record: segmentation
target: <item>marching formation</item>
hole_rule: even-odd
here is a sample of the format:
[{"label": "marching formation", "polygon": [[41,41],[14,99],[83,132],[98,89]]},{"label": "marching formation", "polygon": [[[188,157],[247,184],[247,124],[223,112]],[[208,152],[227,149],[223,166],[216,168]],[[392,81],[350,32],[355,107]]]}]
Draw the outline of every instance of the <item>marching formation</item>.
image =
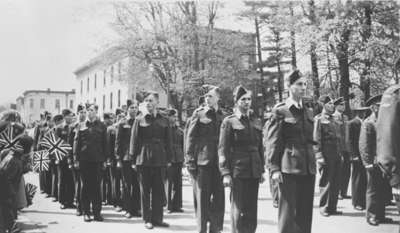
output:
[{"label": "marching formation", "polygon": [[[33,138],[28,136],[17,112],[12,111],[3,115],[0,125],[1,160],[0,165],[0,233],[16,231],[16,214],[19,207],[17,198],[23,173],[31,169],[39,173],[40,191],[60,204],[60,209],[75,208],[77,216],[83,216],[84,222],[103,221],[101,213],[102,205],[113,205],[118,212],[125,211],[125,218],[142,217],[145,228],[170,226],[163,220],[164,206],[170,212],[182,212],[182,173],[184,166],[190,175],[193,187],[193,202],[198,233],[217,233],[223,230],[225,204],[224,187],[230,187],[231,231],[235,233],[255,232],[257,227],[257,215],[259,186],[265,178],[269,180],[274,207],[278,208],[278,228],[280,233],[311,233],[315,184],[320,188],[319,207],[321,216],[342,215],[337,209],[338,200],[351,198],[355,210],[366,212],[366,222],[371,225],[393,222],[385,214],[385,206],[393,204],[392,186],[396,189],[400,182],[396,157],[398,147],[394,139],[394,130],[399,130],[396,110],[390,108],[397,105],[399,87],[390,89],[391,93],[384,95],[381,108],[381,96],[376,96],[367,101],[365,107],[353,109],[351,120],[345,114],[345,103],[343,98],[332,99],[329,95],[321,96],[317,103],[305,98],[307,80],[296,69],[288,77],[289,96],[285,102],[277,104],[264,120],[257,117],[252,110],[252,93],[241,85],[232,91],[235,105],[231,113],[219,107],[220,89],[211,85],[204,86],[204,94],[199,100],[199,106],[193,113],[184,126],[179,123],[177,109],[160,109],[158,92],[147,91],[142,102],[128,100],[125,108],[116,110],[115,114],[107,112],[100,121],[97,104],[79,105],[75,113],[68,109],[63,110],[62,114],[53,116],[44,111],[39,124],[34,128]],[[351,197],[347,194],[349,183],[351,188]],[[383,111],[387,118],[380,120]],[[317,172],[321,177],[316,180]],[[395,192],[396,201],[399,193]]]}]

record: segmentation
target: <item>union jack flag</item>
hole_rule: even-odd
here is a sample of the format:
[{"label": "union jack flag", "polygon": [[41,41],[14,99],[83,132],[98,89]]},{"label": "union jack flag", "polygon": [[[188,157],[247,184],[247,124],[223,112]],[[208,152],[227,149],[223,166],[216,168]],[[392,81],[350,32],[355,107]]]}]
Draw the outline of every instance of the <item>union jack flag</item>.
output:
[{"label": "union jack flag", "polygon": [[68,151],[72,150],[72,147],[66,142],[62,139],[56,136],[54,131],[52,129],[51,131],[45,134],[45,135],[40,142],[41,146],[48,150],[49,155],[51,155],[55,156],[56,160],[60,161],[61,160],[68,154]]},{"label": "union jack flag", "polygon": [[15,133],[12,125],[10,123],[4,130],[0,132],[0,148],[5,149],[23,150],[23,148],[20,144],[19,142],[21,138],[23,135],[23,133],[21,133],[17,135]]},{"label": "union jack flag", "polygon": [[49,154],[48,150],[40,150],[42,151],[37,151],[33,153],[33,164],[32,169],[37,172],[46,171],[49,169],[49,165],[50,161]]}]

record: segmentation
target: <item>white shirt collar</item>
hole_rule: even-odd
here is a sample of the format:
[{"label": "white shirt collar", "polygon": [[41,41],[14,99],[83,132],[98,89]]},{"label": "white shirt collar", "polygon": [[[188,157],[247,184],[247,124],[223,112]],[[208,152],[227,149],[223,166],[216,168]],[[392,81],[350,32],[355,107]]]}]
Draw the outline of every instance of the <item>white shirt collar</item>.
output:
[{"label": "white shirt collar", "polygon": [[303,107],[302,100],[299,101],[301,102],[296,102],[292,97],[288,97],[286,100],[286,105],[290,108],[293,104],[296,108],[301,109]]},{"label": "white shirt collar", "polygon": [[[242,119],[241,118],[243,115],[241,111],[239,109],[235,108],[234,113],[234,114],[238,119]],[[246,115],[248,118],[249,116],[250,111],[248,111]]]}]

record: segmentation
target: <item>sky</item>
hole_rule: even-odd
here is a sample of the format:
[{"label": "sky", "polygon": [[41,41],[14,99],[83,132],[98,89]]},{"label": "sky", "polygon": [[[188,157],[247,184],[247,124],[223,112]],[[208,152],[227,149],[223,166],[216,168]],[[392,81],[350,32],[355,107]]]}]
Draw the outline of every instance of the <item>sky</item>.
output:
[{"label": "sky", "polygon": [[[83,0],[0,0],[0,104],[7,102],[12,102],[26,90],[51,88],[53,90],[70,90],[75,87],[75,78],[73,71],[100,52],[116,38],[109,26],[113,18],[113,10],[109,1]],[[249,27],[234,20],[236,12],[240,10],[242,3],[238,1],[225,2],[223,10],[217,23],[218,26],[246,31]]]}]

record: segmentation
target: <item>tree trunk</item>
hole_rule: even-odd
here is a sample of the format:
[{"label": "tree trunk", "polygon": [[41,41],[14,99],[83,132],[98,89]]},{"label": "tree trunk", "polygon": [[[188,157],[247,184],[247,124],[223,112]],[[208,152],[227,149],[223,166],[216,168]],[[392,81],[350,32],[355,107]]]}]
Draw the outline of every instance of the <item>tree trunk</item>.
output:
[{"label": "tree trunk", "polygon": [[[296,38],[295,34],[294,25],[291,25],[290,35],[291,45],[291,64],[293,69],[296,69],[297,65],[296,54],[296,43],[295,38]],[[291,20],[293,23],[294,14],[293,5],[292,7],[292,2],[290,2],[289,5]]]},{"label": "tree trunk", "polygon": [[337,53],[336,55],[338,60],[340,77],[339,95],[343,97],[345,101],[346,105],[346,113],[348,116],[350,112],[349,97],[350,77],[349,73],[348,54],[348,44],[350,33],[351,32],[347,29],[342,33],[341,37],[341,41],[338,42],[337,49]]},{"label": "tree trunk", "polygon": [[264,111],[265,105],[265,88],[263,84],[264,82],[264,75],[262,61],[262,57],[261,42],[259,28],[259,24],[257,16],[256,16],[254,20],[255,26],[256,35],[257,49],[258,63],[258,67],[260,74],[260,83],[262,98],[262,104],[261,108],[263,112]]},{"label": "tree trunk", "polygon": [[[315,98],[319,98],[320,94],[319,90],[320,88],[320,84],[318,72],[317,57],[316,46],[316,42],[312,41],[311,40],[310,49],[311,68],[312,74],[312,78],[314,90],[314,96]],[[316,25],[315,5],[313,0],[309,0],[309,18],[310,22],[312,25]]]},{"label": "tree trunk", "polygon": [[[364,65],[360,75],[360,87],[364,94],[364,100],[367,101],[370,97],[370,75],[369,77],[371,66],[370,58],[366,57],[362,60]],[[372,11],[370,2],[365,2],[364,4],[363,2],[364,17],[362,22],[363,26],[361,32],[362,42],[365,48],[370,38],[371,34],[371,17]]]}]

